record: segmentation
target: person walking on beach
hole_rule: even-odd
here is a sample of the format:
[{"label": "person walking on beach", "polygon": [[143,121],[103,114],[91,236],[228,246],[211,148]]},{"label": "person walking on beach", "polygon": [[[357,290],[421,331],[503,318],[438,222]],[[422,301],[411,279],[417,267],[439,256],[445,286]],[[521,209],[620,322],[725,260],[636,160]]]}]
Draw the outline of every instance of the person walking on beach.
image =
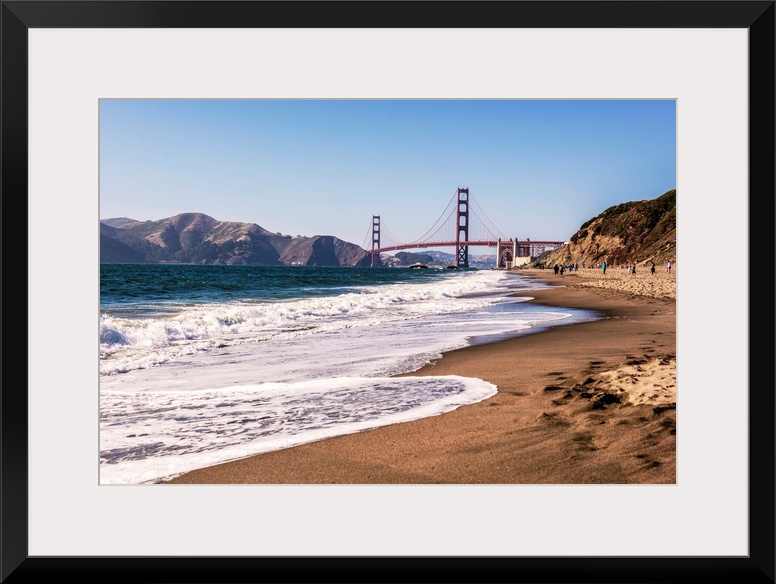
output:
[{"label": "person walking on beach", "polygon": [[602,264],[602,273],[605,275],[607,267],[607,265],[605,261]]},{"label": "person walking on beach", "polygon": [[558,264],[555,264],[554,267],[554,275],[557,276],[559,271],[559,267]]},{"label": "person walking on beach", "polygon": [[672,265],[670,259],[667,263],[666,272],[670,274]]},{"label": "person walking on beach", "polygon": [[635,275],[636,273],[636,263],[634,262],[631,269],[631,273]]},{"label": "person walking on beach", "polygon": [[654,261],[651,261],[650,268],[651,274],[654,276],[656,272],[655,265]]}]

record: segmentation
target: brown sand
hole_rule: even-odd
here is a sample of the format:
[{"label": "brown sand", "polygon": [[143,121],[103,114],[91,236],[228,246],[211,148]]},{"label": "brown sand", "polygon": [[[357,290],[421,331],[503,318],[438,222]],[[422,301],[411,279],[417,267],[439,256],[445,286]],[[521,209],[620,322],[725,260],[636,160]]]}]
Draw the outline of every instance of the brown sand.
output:
[{"label": "brown sand", "polygon": [[519,338],[454,351],[410,375],[458,375],[481,378],[498,385],[496,396],[445,414],[276,451],[189,472],[170,481],[174,483],[219,484],[255,483],[272,484],[549,484],[618,483],[669,484],[676,483],[676,338],[675,273],[651,275],[648,269],[631,277],[617,269],[603,275],[597,270],[582,270],[555,277],[549,270],[522,270],[518,272],[559,286],[526,294],[542,305],[593,309],[607,317],[598,321],[558,327]]}]

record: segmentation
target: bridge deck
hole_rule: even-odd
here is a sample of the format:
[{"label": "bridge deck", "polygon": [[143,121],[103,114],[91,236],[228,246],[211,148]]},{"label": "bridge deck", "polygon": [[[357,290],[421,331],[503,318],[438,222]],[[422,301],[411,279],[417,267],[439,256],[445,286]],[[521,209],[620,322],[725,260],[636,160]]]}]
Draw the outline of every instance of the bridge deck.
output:
[{"label": "bridge deck", "polygon": [[[455,247],[459,246],[484,247],[494,247],[498,245],[498,240],[470,240],[457,242],[456,241],[415,243],[390,246],[372,250],[374,253],[378,253],[392,251],[407,249],[418,249],[432,247]],[[517,240],[517,247],[531,247],[560,246],[566,242],[561,241]],[[513,243],[509,240],[501,240],[502,245],[505,243]]]}]

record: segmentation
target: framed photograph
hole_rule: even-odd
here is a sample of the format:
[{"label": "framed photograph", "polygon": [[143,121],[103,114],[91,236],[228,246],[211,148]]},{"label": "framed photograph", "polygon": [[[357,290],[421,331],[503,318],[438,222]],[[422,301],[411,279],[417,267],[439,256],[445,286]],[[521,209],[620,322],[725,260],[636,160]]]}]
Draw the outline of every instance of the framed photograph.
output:
[{"label": "framed photograph", "polygon": [[[6,382],[2,391],[2,582],[74,579],[84,582],[224,582],[277,581],[568,582],[774,582],[774,552],[773,238],[774,206],[774,1],[440,2],[20,1],[2,1],[2,160],[7,328],[22,305],[27,316],[22,341],[6,336]],[[676,386],[676,454],[669,480],[575,480],[530,484],[472,481],[479,484],[383,484],[379,479],[335,485],[317,481],[194,481],[190,484],[157,484],[170,472],[133,447],[135,437],[167,432],[145,423],[167,406],[152,400],[134,406],[131,423],[124,422],[128,399],[117,384],[113,401],[101,403],[101,337],[115,340],[110,366],[139,369],[161,351],[120,353],[125,328],[100,320],[106,296],[99,267],[108,244],[117,258],[134,257],[130,239],[113,238],[120,212],[116,197],[131,200],[132,192],[113,188],[113,176],[135,188],[136,198],[158,203],[159,217],[206,208],[167,210],[144,175],[170,176],[176,156],[198,157],[197,165],[257,164],[244,153],[183,150],[201,124],[239,136],[255,114],[280,130],[265,136],[280,148],[286,134],[313,124],[315,112],[286,106],[326,104],[321,132],[341,123],[336,104],[401,104],[429,132],[444,132],[459,149],[479,149],[483,161],[502,155],[467,126],[462,110],[442,112],[441,104],[486,103],[670,104],[675,158],[671,166],[676,212]],[[459,242],[492,243],[476,226],[500,224],[498,214],[462,184],[455,184],[457,235],[435,241],[456,244],[450,257],[408,256],[417,267],[466,268],[480,260]],[[267,233],[275,248],[227,246],[230,259],[245,253],[284,253],[284,264],[313,263],[299,251],[309,234]],[[390,221],[370,209],[371,224],[356,262],[373,263],[380,252],[413,249],[388,243]],[[336,179],[305,204],[325,215],[363,202]],[[243,414],[241,404],[182,402],[185,410],[218,413],[217,442]],[[225,251],[205,244],[153,260],[159,265],[206,263]],[[506,236],[496,242],[506,269],[533,244]],[[204,448],[204,435],[196,427],[176,445],[149,438],[161,451]],[[144,298],[130,307],[117,295],[111,312],[168,309]],[[583,108],[589,127],[627,123],[625,114],[602,119]],[[653,125],[644,133],[644,157],[663,118],[651,110]],[[314,176],[331,178],[337,159],[326,154]],[[199,186],[191,176],[179,201],[194,204]],[[379,173],[373,178],[401,190],[404,180]],[[586,163],[579,150],[555,172]],[[613,153],[607,173],[616,178],[622,160]],[[157,118],[131,105],[168,108]],[[314,465],[302,456],[292,462],[314,474]],[[116,138],[120,132],[136,140],[131,149]],[[372,389],[354,385],[343,400]],[[182,348],[169,330],[162,344]],[[554,125],[570,122],[553,108]],[[280,107],[244,111],[259,102]],[[236,203],[245,208],[258,203],[247,196]],[[285,384],[309,384],[303,373]],[[276,204],[278,219],[294,211]],[[435,341],[423,337],[412,354]],[[210,369],[197,369],[205,388]],[[259,154],[270,165],[272,147]],[[488,391],[484,383],[462,392]],[[548,204],[548,217],[564,213]]]}]

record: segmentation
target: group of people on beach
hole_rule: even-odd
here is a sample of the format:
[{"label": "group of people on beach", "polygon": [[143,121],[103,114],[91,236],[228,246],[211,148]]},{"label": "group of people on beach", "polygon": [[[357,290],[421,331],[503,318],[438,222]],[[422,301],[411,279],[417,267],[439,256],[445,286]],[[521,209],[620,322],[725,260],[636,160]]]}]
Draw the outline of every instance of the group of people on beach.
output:
[{"label": "group of people on beach", "polygon": [[[554,275],[563,275],[567,271],[571,272],[579,269],[579,264],[576,263],[568,265],[562,264],[554,264],[553,269]],[[636,274],[637,262],[627,265],[627,274]],[[656,265],[654,260],[649,260],[649,268],[651,275],[656,276]],[[603,261],[599,266],[604,276],[607,271],[608,265],[606,261]],[[672,270],[672,262],[669,260],[666,265],[666,273],[670,274]],[[588,268],[595,268],[595,264],[590,264]],[[620,268],[625,267],[621,264],[618,264]]]},{"label": "group of people on beach", "polygon": [[563,275],[567,268],[569,272],[574,271],[579,269],[578,263],[570,264],[568,267],[563,264],[555,264],[553,270],[556,277],[558,274]]},{"label": "group of people on beach", "polygon": [[[636,262],[633,263],[628,265],[627,268],[627,273],[636,275]],[[649,265],[650,269],[650,272],[653,276],[656,275],[656,267],[655,262],[651,260]],[[672,263],[669,259],[666,266],[666,273],[670,274],[672,267]],[[603,274],[606,274],[607,267],[607,263],[605,260],[600,266]],[[556,274],[557,272],[557,265],[556,267]]]}]

